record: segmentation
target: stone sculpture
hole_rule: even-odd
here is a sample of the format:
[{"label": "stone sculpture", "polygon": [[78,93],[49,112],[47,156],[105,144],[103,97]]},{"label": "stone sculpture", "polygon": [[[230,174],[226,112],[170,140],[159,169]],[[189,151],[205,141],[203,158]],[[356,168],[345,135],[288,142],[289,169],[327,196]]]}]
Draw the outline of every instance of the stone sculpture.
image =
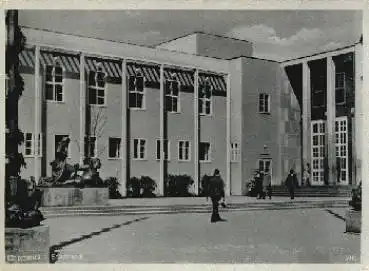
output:
[{"label": "stone sculpture", "polygon": [[103,186],[103,182],[99,175],[98,169],[101,168],[101,163],[100,159],[96,158],[86,158],[84,162],[85,166],[80,166],[79,164],[71,165],[66,162],[68,154],[68,149],[70,141],[69,137],[64,137],[61,141],[58,146],[56,151],[55,158],[50,164],[52,168],[52,177],[40,178],[39,186],[46,187],[83,187],[87,186],[92,187],[98,187]]}]

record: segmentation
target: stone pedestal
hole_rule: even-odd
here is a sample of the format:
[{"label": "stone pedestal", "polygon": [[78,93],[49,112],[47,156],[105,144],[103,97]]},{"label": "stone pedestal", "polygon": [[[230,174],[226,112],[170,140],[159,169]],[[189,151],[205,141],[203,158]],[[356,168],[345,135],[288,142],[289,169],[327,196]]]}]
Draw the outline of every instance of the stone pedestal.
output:
[{"label": "stone pedestal", "polygon": [[7,263],[13,263],[17,264],[24,263],[49,263],[49,248],[50,246],[49,227],[44,225],[39,226],[25,229],[17,228],[5,228],[5,259]]},{"label": "stone pedestal", "polygon": [[362,215],[361,211],[356,211],[351,209],[346,212],[345,220],[346,218],[346,232],[350,232],[359,233],[361,232],[361,221]]},{"label": "stone pedestal", "polygon": [[95,205],[100,205],[107,204],[109,199],[109,192],[108,188],[69,188],[53,187],[48,188],[41,188],[43,191],[42,206],[46,207],[67,206]]}]

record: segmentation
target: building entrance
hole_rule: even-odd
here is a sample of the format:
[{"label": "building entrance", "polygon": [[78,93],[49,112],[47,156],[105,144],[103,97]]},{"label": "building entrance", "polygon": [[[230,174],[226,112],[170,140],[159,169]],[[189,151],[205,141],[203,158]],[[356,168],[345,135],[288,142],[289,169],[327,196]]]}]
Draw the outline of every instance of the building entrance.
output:
[{"label": "building entrance", "polygon": [[[326,120],[316,120],[311,122],[311,140],[312,138],[311,146],[312,162],[311,177],[312,185],[324,185],[328,180],[328,160],[326,150],[327,150],[326,141]],[[335,142],[336,156],[337,184],[344,185],[348,185],[348,156],[347,123],[347,117],[337,117],[335,123],[335,130],[336,144]]]}]

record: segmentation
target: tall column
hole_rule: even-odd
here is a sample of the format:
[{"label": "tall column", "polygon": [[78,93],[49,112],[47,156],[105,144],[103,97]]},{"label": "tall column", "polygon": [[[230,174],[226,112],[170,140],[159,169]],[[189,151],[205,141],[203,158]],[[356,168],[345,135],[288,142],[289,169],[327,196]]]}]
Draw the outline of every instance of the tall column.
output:
[{"label": "tall column", "polygon": [[194,143],[193,149],[194,155],[193,154],[194,172],[194,183],[195,181],[194,187],[195,193],[198,194],[199,180],[200,176],[199,175],[199,150],[198,152],[199,144],[199,104],[198,100],[199,96],[199,72],[196,68],[194,75],[194,137],[193,141]]},{"label": "tall column", "polygon": [[335,96],[335,64],[332,57],[327,57],[327,120],[326,124],[327,132],[327,145],[328,167],[329,172],[328,177],[328,181],[329,185],[335,185],[337,180],[336,177],[337,176],[336,169],[336,161],[335,138],[335,121],[336,117]]},{"label": "tall column", "polygon": [[[354,115],[355,129],[355,135],[353,143],[353,148],[354,154],[353,159],[355,162],[355,166],[354,170],[356,179],[353,180],[353,184],[357,184],[364,179],[363,176],[367,176],[363,170],[366,168],[362,166],[363,156],[364,153],[368,153],[363,148],[367,144],[363,144],[364,126],[364,122],[363,111],[365,98],[363,94],[363,56],[363,49],[362,44],[355,45],[354,62],[354,77],[355,89],[354,91],[355,95]],[[369,138],[365,136],[364,138]]]},{"label": "tall column", "polygon": [[[231,92],[230,83],[230,76],[229,74],[225,77],[227,77],[227,82],[226,80],[227,85],[226,92],[227,90],[226,97],[226,153],[226,187],[225,192],[226,196],[230,196],[231,194],[231,95],[230,90]],[[241,159],[240,163],[242,163],[242,156]]]},{"label": "tall column", "polygon": [[[302,78],[303,76],[303,89],[302,118],[302,122],[303,144],[302,148],[303,162],[303,166],[305,167],[307,163],[311,163],[311,85],[310,68],[308,63],[305,60],[302,64],[304,69],[302,69],[303,73]],[[303,173],[304,168],[301,169]]]},{"label": "tall column", "polygon": [[161,64],[160,69],[160,163],[159,161],[160,167],[160,175],[158,187],[158,191],[159,195],[163,196],[164,194],[165,169],[165,156],[164,151],[165,129],[165,114],[164,97],[165,99],[164,86],[165,79],[164,76],[164,66],[165,65]]},{"label": "tall column", "polygon": [[127,147],[130,142],[128,135],[128,131],[129,127],[127,125],[128,122],[127,119],[129,115],[127,113],[128,109],[127,96],[128,95],[127,90],[127,68],[126,70],[127,64],[125,58],[122,62],[122,82],[121,80],[122,88],[122,101],[121,99],[122,107],[122,113],[121,117],[122,133],[121,144],[120,148],[121,154],[121,171],[120,192],[123,197],[127,196],[126,195],[126,184],[129,177],[127,173],[127,168],[129,156],[128,157]]},{"label": "tall column", "polygon": [[79,145],[80,159],[79,161],[80,165],[83,165],[84,153],[84,138],[86,133],[85,128],[86,122],[85,124],[86,118],[86,97],[85,76],[85,57],[83,53],[81,53],[80,56],[80,130]]},{"label": "tall column", "polygon": [[35,99],[34,108],[35,112],[34,125],[34,135],[33,133],[34,139],[34,177],[37,183],[39,181],[41,168],[41,157],[42,153],[41,150],[42,146],[41,125],[41,120],[42,114],[41,116],[42,97],[41,84],[42,78],[40,72],[40,46],[36,45],[35,48]]}]

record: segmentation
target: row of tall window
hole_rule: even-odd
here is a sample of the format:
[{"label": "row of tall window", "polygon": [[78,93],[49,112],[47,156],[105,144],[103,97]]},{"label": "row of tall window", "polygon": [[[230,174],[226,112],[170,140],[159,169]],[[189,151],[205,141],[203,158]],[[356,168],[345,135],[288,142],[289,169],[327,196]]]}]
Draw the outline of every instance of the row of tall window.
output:
[{"label": "row of tall window", "polygon": [[[25,133],[25,145],[24,152],[25,156],[42,156],[42,138],[40,133],[37,137],[32,133]],[[146,139],[138,138],[133,138],[132,143],[131,158],[137,160],[147,160],[147,147],[148,142]],[[177,143],[177,157],[179,161],[191,161],[191,142],[188,140],[179,140]],[[108,151],[107,149],[108,158],[121,158],[121,138],[113,137],[108,138]],[[90,136],[89,140],[85,139],[84,148],[84,156],[96,157],[98,156],[97,141],[95,136]],[[210,162],[211,160],[211,154],[212,146],[210,142],[199,142],[199,161]],[[231,161],[235,162],[240,161],[240,147],[239,143],[231,143]],[[163,152],[165,160],[171,160],[170,145],[170,140],[164,140]],[[59,144],[64,137],[70,137],[67,135],[63,135],[59,134],[54,136],[54,153],[55,153]],[[156,148],[156,155],[155,153],[156,160],[160,160],[161,156],[161,140],[155,140]],[[68,157],[70,157],[70,150],[68,150]]]},{"label": "row of tall window", "polygon": [[[46,99],[51,101],[60,102],[64,102],[63,79],[63,69],[60,63],[57,60],[54,65],[46,66],[45,84],[46,92]],[[106,74],[100,65],[95,73],[94,71],[89,72],[88,79],[88,99],[90,105],[106,105]],[[129,108],[136,109],[145,109],[145,79],[140,70],[137,70],[135,76],[129,76],[128,79],[129,103]],[[166,80],[165,87],[165,108],[167,112],[180,112],[180,83],[173,74],[170,79]],[[211,115],[212,111],[212,87],[208,81],[200,87],[199,96],[199,113],[205,115]]]},{"label": "row of tall window", "polygon": [[[347,100],[347,95],[349,91],[352,91],[353,85],[353,81],[346,73],[340,72],[342,73],[336,73],[335,80],[335,101],[337,105],[342,105],[346,104]],[[312,80],[311,99],[311,104],[313,108],[317,108],[324,107],[326,104],[327,99],[326,94],[326,76],[317,76]]]}]

